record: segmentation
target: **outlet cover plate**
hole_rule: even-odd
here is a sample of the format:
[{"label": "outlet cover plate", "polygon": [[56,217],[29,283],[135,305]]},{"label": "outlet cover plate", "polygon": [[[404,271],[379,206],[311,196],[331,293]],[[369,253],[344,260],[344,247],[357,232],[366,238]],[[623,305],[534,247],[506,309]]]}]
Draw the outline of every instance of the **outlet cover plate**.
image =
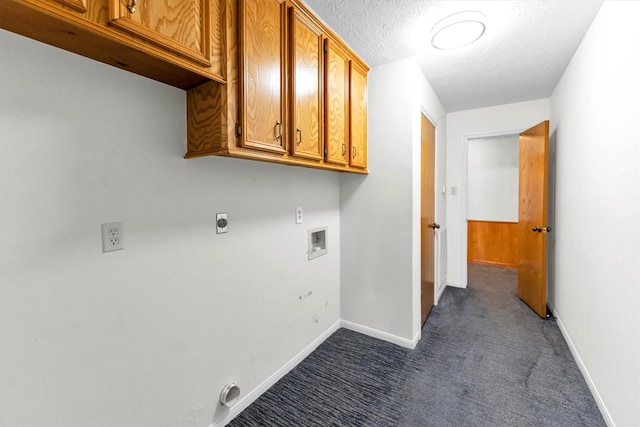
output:
[{"label": "outlet cover plate", "polygon": [[224,213],[217,213],[216,216],[216,233],[219,234],[223,234],[228,232],[228,223],[227,214],[226,212]]},{"label": "outlet cover plate", "polygon": [[303,208],[301,207],[296,207],[295,216],[296,214],[295,221],[296,219],[296,224],[301,224],[303,221]]},{"label": "outlet cover plate", "polygon": [[103,253],[120,250],[124,250],[123,241],[124,243],[123,226],[123,222],[115,222],[111,223],[105,223],[101,224],[102,236],[102,245]]}]

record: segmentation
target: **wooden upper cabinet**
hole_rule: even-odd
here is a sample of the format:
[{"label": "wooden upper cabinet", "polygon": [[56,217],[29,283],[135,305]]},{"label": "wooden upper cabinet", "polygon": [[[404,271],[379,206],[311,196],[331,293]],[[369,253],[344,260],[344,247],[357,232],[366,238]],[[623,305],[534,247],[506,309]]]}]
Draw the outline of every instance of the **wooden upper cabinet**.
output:
[{"label": "wooden upper cabinet", "polygon": [[349,47],[308,9],[301,0],[224,0],[225,21],[221,33],[228,49],[222,54],[227,85],[204,84],[189,89],[187,96],[187,127],[188,137],[186,158],[216,155],[362,174],[367,174],[367,67]]},{"label": "wooden upper cabinet", "polygon": [[350,165],[359,168],[367,168],[367,70],[354,61],[351,61],[350,78],[350,116],[351,120],[350,133],[351,146]]},{"label": "wooden upper cabinet", "polygon": [[211,80],[226,85],[227,33],[229,14],[227,0],[12,0],[0,0],[0,28],[5,29],[95,60],[183,89],[188,89]]},{"label": "wooden upper cabinet", "polygon": [[[179,55],[203,67],[211,67],[210,29],[211,24],[210,11],[210,0],[109,0],[109,24],[129,33],[172,53]],[[63,3],[78,3],[80,0],[67,0]]]},{"label": "wooden upper cabinet", "polygon": [[291,88],[291,152],[293,156],[319,160],[323,159],[323,132],[322,128],[323,116],[323,85],[322,80],[323,38],[322,31],[314,24],[299,10],[292,6],[289,10],[290,36]]},{"label": "wooden upper cabinet", "polygon": [[87,0],[56,0],[56,1],[77,11],[82,13],[86,13],[87,11]]},{"label": "wooden upper cabinet", "polygon": [[331,163],[341,165],[348,165],[350,148],[349,137],[349,78],[350,62],[349,55],[333,41],[325,38],[325,148],[326,152],[325,161]]},{"label": "wooden upper cabinet", "polygon": [[286,29],[286,4],[281,0],[240,0],[238,13],[239,17],[240,61],[240,104],[241,127],[237,132],[241,135],[240,146],[271,152],[286,153],[285,138],[285,111]]}]

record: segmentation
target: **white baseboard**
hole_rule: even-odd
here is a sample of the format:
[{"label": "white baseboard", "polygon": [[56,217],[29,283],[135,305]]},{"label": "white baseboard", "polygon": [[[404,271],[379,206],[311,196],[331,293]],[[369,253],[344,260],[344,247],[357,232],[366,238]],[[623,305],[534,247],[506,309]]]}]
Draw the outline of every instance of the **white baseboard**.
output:
[{"label": "white baseboard", "polygon": [[444,282],[439,286],[439,290],[438,288],[435,298],[435,302],[434,305],[437,305],[443,293],[447,286],[447,284],[448,283]]},{"label": "white baseboard", "polygon": [[210,427],[220,427],[225,426],[272,386],[300,363],[331,335],[339,329],[342,321],[338,320],[333,324],[318,337],[288,362],[274,373],[256,388],[247,394],[231,408],[226,416],[210,425]]},{"label": "white baseboard", "polygon": [[465,289],[467,287],[455,282],[448,281],[446,284],[446,286],[454,287],[459,288]]},{"label": "white baseboard", "polygon": [[548,303],[548,305],[564,338],[568,345],[572,355],[582,374],[608,427],[615,427],[615,424],[587,369],[583,362],[562,321],[555,308],[552,304]]},{"label": "white baseboard", "polygon": [[414,349],[416,346],[421,336],[421,331],[418,331],[415,337],[411,340],[397,336],[371,328],[348,321],[342,319],[341,326],[346,329],[361,333],[368,336],[392,343],[405,348]]}]

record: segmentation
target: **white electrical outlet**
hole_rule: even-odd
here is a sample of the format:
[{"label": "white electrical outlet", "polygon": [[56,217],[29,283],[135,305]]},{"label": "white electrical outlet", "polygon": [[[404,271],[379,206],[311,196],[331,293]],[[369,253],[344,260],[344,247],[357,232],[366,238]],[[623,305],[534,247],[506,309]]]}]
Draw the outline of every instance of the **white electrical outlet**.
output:
[{"label": "white electrical outlet", "polygon": [[303,208],[301,207],[296,207],[295,213],[296,217],[295,216],[296,222],[296,224],[301,224],[303,221]]},{"label": "white electrical outlet", "polygon": [[228,226],[227,213],[217,213],[216,216],[216,233],[218,234],[222,234],[227,233],[228,229]]},{"label": "white electrical outlet", "polygon": [[101,225],[102,233],[102,245],[103,253],[120,250],[124,249],[123,242],[123,222],[116,222],[112,223],[105,223]]}]

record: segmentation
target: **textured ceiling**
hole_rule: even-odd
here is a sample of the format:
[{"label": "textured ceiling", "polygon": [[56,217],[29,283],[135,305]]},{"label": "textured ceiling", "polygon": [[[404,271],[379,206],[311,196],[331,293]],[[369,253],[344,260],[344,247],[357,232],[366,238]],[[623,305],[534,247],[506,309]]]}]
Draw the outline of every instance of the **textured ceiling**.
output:
[{"label": "textured ceiling", "polygon": [[[600,7],[603,0],[499,0],[495,1],[469,0],[305,0],[306,4],[339,35],[372,67],[412,56],[416,56],[427,78],[438,95],[445,108],[449,112],[549,97]],[[443,51],[430,46],[430,30],[436,22],[452,13],[466,10],[479,10],[486,16],[486,32],[476,43],[457,50]]]}]

